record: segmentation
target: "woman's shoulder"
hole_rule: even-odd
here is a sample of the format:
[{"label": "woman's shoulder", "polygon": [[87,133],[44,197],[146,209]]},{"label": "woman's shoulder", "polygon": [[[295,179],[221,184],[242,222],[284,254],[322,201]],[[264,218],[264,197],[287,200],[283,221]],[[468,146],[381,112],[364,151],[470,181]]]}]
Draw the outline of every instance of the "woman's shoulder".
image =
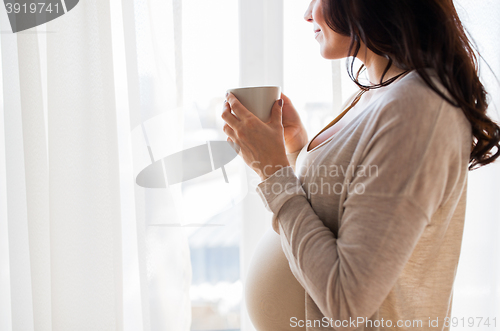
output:
[{"label": "woman's shoulder", "polygon": [[[454,106],[430,87],[417,72],[413,70],[400,80],[386,87],[386,91],[378,97],[372,105],[374,114],[380,120],[386,120],[389,118],[400,121],[402,125],[436,124],[433,122],[438,116],[447,120],[440,122],[448,126],[459,126],[465,130],[470,130],[470,124],[461,108]],[[442,92],[445,96],[449,97],[449,93],[440,81],[434,71],[430,69],[426,69],[430,79],[438,90]]]},{"label": "woman's shoulder", "polygon": [[436,205],[430,206],[424,201],[445,201],[455,185],[466,177],[472,139],[470,126],[461,109],[452,105],[436,93],[415,73],[410,73],[377,97],[362,122],[364,124],[360,130],[359,138],[352,144],[354,151],[350,160],[356,165],[375,166],[378,174],[369,184],[377,183],[371,192],[367,187],[366,194],[383,194],[387,196],[395,196],[406,195],[418,203],[429,217],[434,213]]},{"label": "woman's shoulder", "polygon": [[[398,102],[409,108],[415,107],[419,107],[423,104],[436,104],[440,105],[444,99],[429,86],[426,83],[416,70],[413,70],[399,80],[383,88],[381,92],[382,97],[377,98],[381,105],[391,103]],[[428,69],[427,72],[431,80],[438,89],[440,91],[447,95],[446,90],[439,80],[438,76],[432,70]]]},{"label": "woman's shoulder", "polygon": [[410,169],[413,164],[418,164],[425,155],[433,155],[435,161],[444,164],[454,164],[450,167],[465,169],[469,159],[470,149],[472,142],[472,130],[470,124],[461,108],[453,106],[435,92],[415,73],[410,73],[394,85],[392,89],[388,89],[373,102],[367,110],[367,116],[363,118],[358,147],[362,150],[359,155],[365,155],[369,153],[378,153],[382,155],[397,154],[399,161],[394,164]]}]

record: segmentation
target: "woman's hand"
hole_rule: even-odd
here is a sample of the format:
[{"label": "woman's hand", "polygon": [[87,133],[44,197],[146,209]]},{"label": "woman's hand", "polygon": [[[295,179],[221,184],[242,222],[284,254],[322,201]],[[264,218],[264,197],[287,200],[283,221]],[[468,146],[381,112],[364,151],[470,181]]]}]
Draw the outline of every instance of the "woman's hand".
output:
[{"label": "woman's hand", "polygon": [[[286,154],[283,135],[282,114],[282,108],[278,99],[274,104],[272,109],[271,120],[265,123],[245,108],[232,93],[228,93],[223,108],[222,118],[226,123],[222,129],[228,136],[227,142],[237,145],[233,147],[248,165],[264,180],[271,176],[276,171],[289,165]],[[233,111],[235,115],[230,112]]]},{"label": "woman's hand", "polygon": [[288,153],[292,153],[301,149],[307,144],[308,140],[307,133],[298,113],[294,107],[290,99],[285,95],[281,92],[281,97],[284,101],[282,113],[282,122],[284,130],[284,136],[286,149]]}]

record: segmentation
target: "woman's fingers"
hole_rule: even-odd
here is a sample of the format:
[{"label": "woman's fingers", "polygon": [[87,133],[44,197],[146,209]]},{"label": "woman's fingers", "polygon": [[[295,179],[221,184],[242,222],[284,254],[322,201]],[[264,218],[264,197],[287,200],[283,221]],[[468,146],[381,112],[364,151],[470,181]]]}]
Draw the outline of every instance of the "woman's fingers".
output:
[{"label": "woman's fingers", "polygon": [[222,115],[221,116],[226,123],[223,127],[223,132],[228,136],[227,141],[232,147],[238,155],[241,149],[235,141],[237,140],[237,133],[235,130],[238,125],[240,121],[236,116],[231,113],[231,109],[229,104],[226,100],[224,103]]},{"label": "woman's fingers", "polygon": [[232,93],[228,93],[226,96],[227,101],[230,105],[231,108],[237,117],[242,120],[249,117],[254,116],[250,111],[244,107],[241,103]]},{"label": "woman's fingers", "polygon": [[229,107],[229,103],[225,101],[224,103],[222,115],[221,114],[222,119],[226,122],[223,127],[223,132],[224,132],[234,141],[236,137],[236,133],[233,128],[236,128],[237,125],[240,120],[235,117],[231,112],[231,108]]},{"label": "woman's fingers", "polygon": [[228,123],[231,127],[236,128],[240,121],[236,116],[231,113],[231,109],[228,102],[225,102],[223,107],[223,111],[221,116],[224,121]]},{"label": "woman's fingers", "polygon": [[231,127],[231,126],[226,123],[223,127],[223,132],[226,133],[227,136],[231,138],[232,141],[236,141],[237,139],[236,133]]},{"label": "woman's fingers", "polygon": [[290,100],[285,94],[281,93],[281,99],[285,100],[284,101],[284,104],[292,103],[291,102]]},{"label": "woman's fingers", "polygon": [[279,99],[278,101],[277,99],[273,105],[272,109],[271,120],[267,123],[272,123],[273,125],[275,124],[282,125],[282,111],[283,99]]}]

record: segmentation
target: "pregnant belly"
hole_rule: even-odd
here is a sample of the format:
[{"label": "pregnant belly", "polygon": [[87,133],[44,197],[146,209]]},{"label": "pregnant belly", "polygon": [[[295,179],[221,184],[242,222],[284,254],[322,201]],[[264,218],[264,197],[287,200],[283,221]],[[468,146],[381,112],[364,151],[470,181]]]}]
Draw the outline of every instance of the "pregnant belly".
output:
[{"label": "pregnant belly", "polygon": [[280,237],[271,227],[260,240],[253,256],[251,260],[245,283],[245,290],[246,304],[249,316],[255,328],[259,331],[305,330],[305,327],[301,328],[292,323],[296,327],[291,326],[291,318],[296,317],[292,321],[305,320],[305,291],[290,270],[289,263],[283,252],[281,245]]}]

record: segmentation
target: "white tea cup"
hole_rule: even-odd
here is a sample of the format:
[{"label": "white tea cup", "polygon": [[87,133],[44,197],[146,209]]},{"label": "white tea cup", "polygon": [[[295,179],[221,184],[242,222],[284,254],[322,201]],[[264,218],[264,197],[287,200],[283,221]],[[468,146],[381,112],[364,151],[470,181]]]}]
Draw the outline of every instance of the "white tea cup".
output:
[{"label": "white tea cup", "polygon": [[233,94],[248,110],[265,123],[270,121],[272,108],[276,100],[280,99],[281,95],[281,86],[257,86],[255,87],[245,87],[228,89],[227,91]]}]

